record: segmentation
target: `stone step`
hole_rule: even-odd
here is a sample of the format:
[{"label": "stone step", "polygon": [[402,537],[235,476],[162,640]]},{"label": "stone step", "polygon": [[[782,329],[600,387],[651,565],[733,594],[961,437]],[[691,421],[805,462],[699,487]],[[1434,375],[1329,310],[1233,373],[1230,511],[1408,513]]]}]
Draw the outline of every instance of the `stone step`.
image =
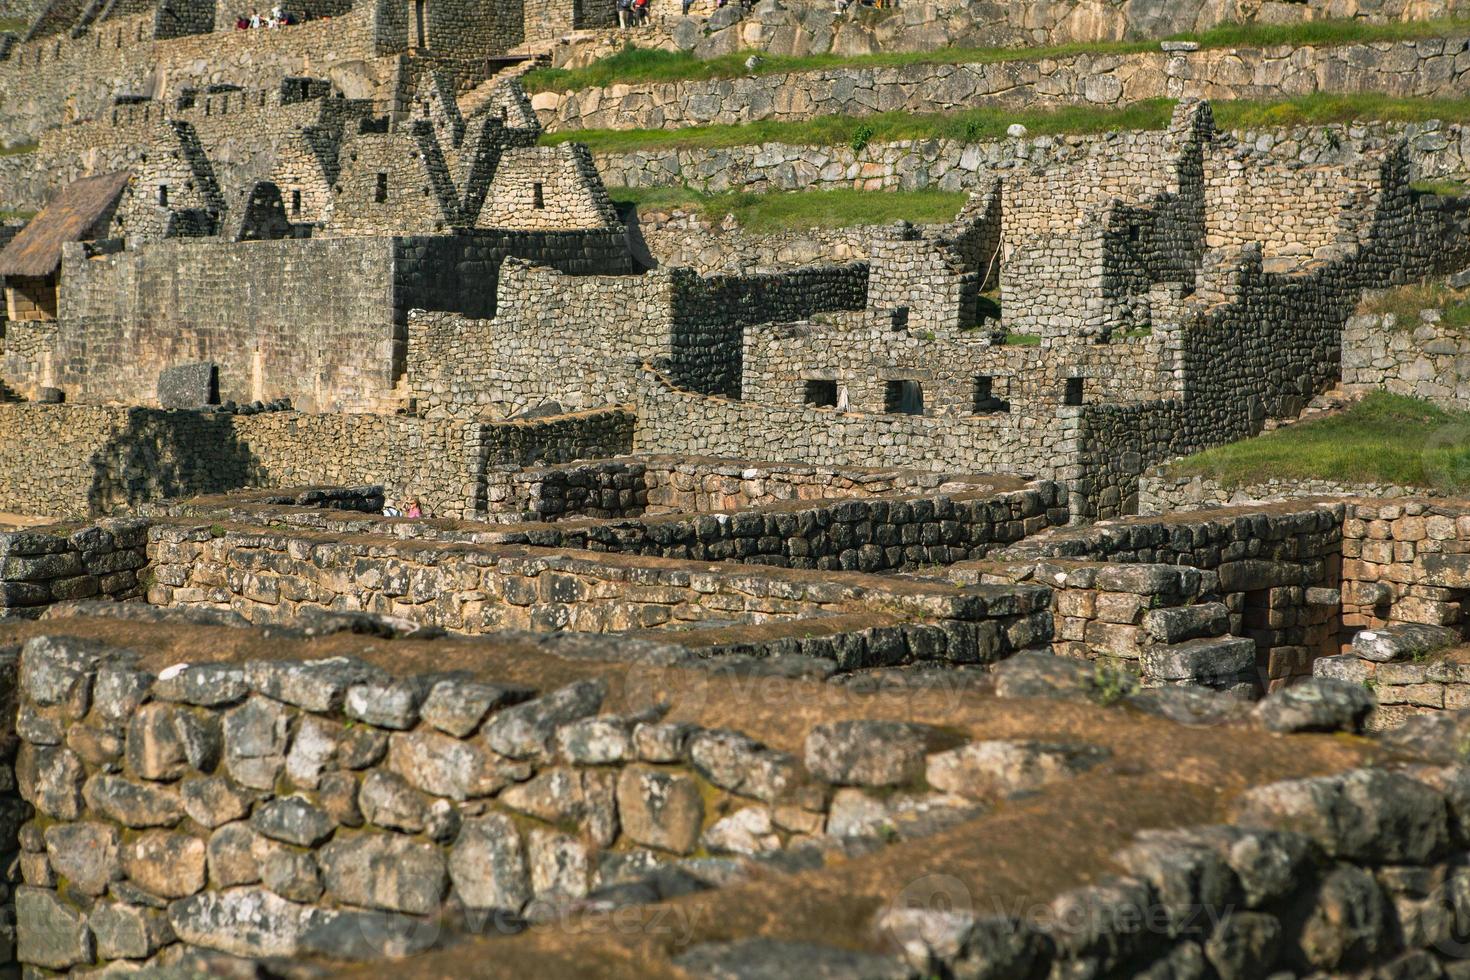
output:
[{"label": "stone step", "polygon": [[1256,645],[1250,638],[1227,636],[1197,639],[1147,648],[1142,653],[1141,664],[1145,678],[1168,682],[1186,681],[1211,686],[1236,683],[1255,672],[1256,662]]},{"label": "stone step", "polygon": [[1459,631],[1448,627],[1411,623],[1397,623],[1384,627],[1359,631],[1352,640],[1352,652],[1363,659],[1380,663],[1421,659],[1433,653],[1461,644],[1463,639]]}]

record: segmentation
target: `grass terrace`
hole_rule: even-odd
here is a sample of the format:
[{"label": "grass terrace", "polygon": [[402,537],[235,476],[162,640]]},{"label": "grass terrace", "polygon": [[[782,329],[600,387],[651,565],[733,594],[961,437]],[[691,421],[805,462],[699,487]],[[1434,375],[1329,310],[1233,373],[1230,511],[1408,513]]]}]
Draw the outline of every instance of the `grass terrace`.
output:
[{"label": "grass terrace", "polygon": [[[893,66],[910,64],[989,63],[1067,57],[1082,54],[1126,54],[1158,49],[1158,41],[1122,41],[1073,44],[1019,49],[954,47],[922,52],[885,52],[855,56],[824,54],[801,56],[783,56],[747,50],[703,61],[686,52],[673,52],[628,46],[613,55],[578,69],[536,69],[522,77],[527,92],[570,91],[622,83],[704,80],[849,67]],[[1204,48],[1328,45],[1434,37],[1470,31],[1470,19],[1457,18],[1376,24],[1353,20],[1328,20],[1279,25],[1251,23],[1219,25],[1204,32],[1174,36],[1173,40],[1194,40]],[[753,71],[744,65],[752,54],[763,60]]]},{"label": "grass terrace", "polygon": [[[768,143],[816,146],[852,146],[858,149],[871,144],[924,139],[947,139],[975,142],[1004,138],[1008,126],[1020,122],[1031,135],[1084,135],[1133,130],[1160,130],[1167,127],[1175,100],[1154,98],[1120,108],[1075,106],[1046,110],[980,108],[954,113],[919,114],[896,112],[864,116],[834,115],[793,122],[759,121],[745,124],[690,127],[674,130],[580,130],[543,135],[542,143],[550,145],[571,141],[586,143],[594,152],[630,152],[644,150],[693,148],[708,149]],[[1413,99],[1368,93],[1345,95],[1312,95],[1277,101],[1236,100],[1211,102],[1217,123],[1221,128],[1237,130],[1345,124],[1365,120],[1393,122],[1470,122],[1470,99]]]},{"label": "grass terrace", "polygon": [[754,232],[775,232],[793,230],[884,224],[903,219],[915,223],[945,223],[953,220],[969,196],[963,192],[943,192],[930,190],[884,192],[847,189],[770,194],[740,193],[706,194],[682,188],[612,188],[608,192],[616,204],[633,204],[645,209],[676,209],[699,212],[706,220],[717,221],[732,213],[744,229]]},{"label": "grass terrace", "polygon": [[1360,312],[1378,314],[1394,313],[1397,326],[1411,329],[1420,323],[1419,311],[1433,309],[1441,311],[1441,323],[1447,326],[1461,328],[1470,327],[1470,292],[1451,289],[1442,282],[1414,284],[1368,294],[1358,308]]},{"label": "grass terrace", "polygon": [[35,152],[38,148],[38,142],[28,142],[6,146],[0,146],[0,157],[20,155]]},{"label": "grass terrace", "polygon": [[1379,483],[1433,488],[1454,492],[1470,491],[1470,412],[1450,412],[1418,399],[1376,392],[1342,413],[1301,423],[1187,457],[1168,466],[1171,475],[1201,475],[1230,487],[1247,486],[1273,480],[1324,480],[1348,483]]}]

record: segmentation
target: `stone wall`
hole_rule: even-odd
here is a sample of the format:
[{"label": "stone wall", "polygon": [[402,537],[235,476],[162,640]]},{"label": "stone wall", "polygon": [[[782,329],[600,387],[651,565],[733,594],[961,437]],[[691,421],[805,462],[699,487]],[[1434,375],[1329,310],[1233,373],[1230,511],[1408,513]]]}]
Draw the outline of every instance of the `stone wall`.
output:
[{"label": "stone wall", "polygon": [[844,263],[868,259],[874,238],[891,232],[887,226],[870,225],[835,228],[813,228],[774,232],[753,232],[728,219],[718,222],[709,221],[700,212],[677,209],[666,211],[641,207],[625,211],[624,219],[658,265],[668,267],[690,267],[701,275],[734,274],[755,270],[794,268],[827,262]]},{"label": "stone wall", "polygon": [[1193,97],[1219,100],[1278,97],[1285,90],[1295,94],[1373,92],[1404,96],[1453,97],[1465,88],[1467,68],[1456,59],[1468,43],[1464,36],[1420,40],[1318,47],[1238,48],[1117,55],[1078,54],[1031,61],[889,67],[845,67],[704,81],[642,82],[563,93],[540,92],[532,101],[545,128],[553,132],[587,129],[633,129],[801,120],[823,115],[889,112],[941,112],[983,106],[1035,109],[1073,105],[1119,106],[1147,99]]},{"label": "stone wall", "polygon": [[[959,417],[1013,411],[1038,416],[1053,412],[1064,403],[1067,379],[1082,378],[1085,401],[1135,401],[1168,396],[1172,380],[1159,373],[1162,352],[1154,338],[1116,336],[1102,345],[1062,340],[1047,346],[997,344],[983,324],[974,329],[895,327],[891,315],[829,317],[832,322],[763,325],[746,329],[741,400],[775,408],[787,408],[809,403],[808,381],[827,380],[836,384],[836,408],[875,416],[891,409],[886,405],[889,381],[906,380],[919,384],[925,415]],[[983,400],[976,383],[988,381]]]},{"label": "stone wall", "polygon": [[632,418],[626,411],[614,410],[493,424],[425,420],[412,417],[278,412],[248,415],[58,405],[0,404],[7,439],[0,443],[0,509],[29,514],[73,517],[107,513],[146,501],[249,487],[379,483],[395,501],[416,493],[432,515],[469,518],[484,508],[486,467],[563,461],[622,453],[631,449]]},{"label": "stone wall", "polygon": [[855,571],[874,573],[978,559],[1003,546],[1067,521],[1063,488],[1041,481],[1021,490],[999,493],[956,487],[942,491],[825,501],[789,501],[769,504],[756,511],[692,515],[680,513],[620,519],[614,527],[591,521],[563,520],[547,526],[510,527],[497,534],[497,540],[557,548],[668,557],[698,561],[733,561],[792,568]]},{"label": "stone wall", "polygon": [[[244,957],[371,959],[417,951],[434,942],[437,920],[452,904],[469,917],[471,930],[555,917],[591,896],[636,883],[657,864],[698,870],[695,853],[783,850],[785,836],[826,841],[864,833],[861,814],[881,804],[888,787],[917,780],[932,756],[936,772],[962,763],[968,740],[921,727],[876,723],[816,726],[808,737],[807,762],[735,730],[661,721],[661,710],[634,702],[622,715],[602,710],[623,694],[599,676],[541,689],[391,673],[350,658],[181,664],[155,675],[133,650],[72,637],[41,635],[20,650],[18,787],[36,814],[20,831],[19,958],[31,969],[69,970],[120,961],[169,960],[182,944]],[[898,770],[859,775],[840,753],[851,740],[903,740]],[[946,803],[962,816],[974,811],[973,790],[936,775],[960,792]],[[84,701],[69,695],[77,686],[95,693]]]},{"label": "stone wall", "polygon": [[99,521],[77,529],[53,526],[0,534],[0,594],[5,616],[37,616],[55,602],[100,597],[118,600],[136,600],[143,596],[146,586],[144,569],[148,562],[146,551],[147,521],[134,518]]},{"label": "stone wall", "polygon": [[[1131,518],[1112,524],[1061,530],[1019,543],[995,556],[999,561],[1037,563],[1027,576],[1008,569],[1004,580],[1056,581],[1049,563],[1060,558],[1063,590],[1080,589],[1076,597],[1057,596],[1058,640],[1075,655],[1078,642],[1111,657],[1140,661],[1154,644],[1150,628],[1174,629],[1143,620],[1152,603],[1108,600],[1088,592],[1169,595],[1171,605],[1191,606],[1190,614],[1212,623],[1224,616],[1226,629],[1200,628],[1195,638],[1238,637],[1253,641],[1254,668],[1262,685],[1272,689],[1311,672],[1316,658],[1339,653],[1339,607],[1346,615],[1350,588],[1343,504],[1321,503],[1272,510],[1254,506],[1172,515],[1167,519]],[[1226,644],[1206,644],[1175,659],[1177,666],[1191,661],[1207,677],[1211,663],[1228,665],[1218,679],[1230,681],[1237,671],[1241,651]],[[1068,559],[1145,566],[1186,566],[1200,571],[1201,577],[1182,584],[1167,570],[1140,568],[1125,572],[1083,571],[1074,585]],[[966,581],[966,565],[946,571],[956,581]],[[1152,576],[1152,591],[1107,583],[1147,583]],[[1170,670],[1159,660],[1153,669]]]},{"label": "stone wall", "polygon": [[452,310],[474,316],[494,315],[499,266],[507,256],[520,255],[578,275],[631,271],[631,259],[620,231],[470,231],[451,235],[401,238],[339,238],[245,242],[170,240],[93,259],[78,245],[67,246],[59,321],[5,344],[5,374],[17,387],[58,386],[79,402],[154,404],[158,372],[175,365],[205,360],[218,363],[220,398],[243,403],[286,398],[306,410],[377,411],[399,407],[395,386],[404,370],[408,310]]},{"label": "stone wall", "polygon": [[[784,191],[840,188],[962,191],[981,188],[992,178],[1028,169],[1076,161],[1092,154],[1110,152],[1136,138],[1133,133],[1117,132],[1098,135],[1027,136],[981,141],[934,139],[869,144],[858,152],[847,146],[811,146],[775,143],[715,148],[688,148],[597,153],[594,160],[610,187],[686,187],[710,193]],[[1457,124],[1359,122],[1349,126],[1298,127],[1234,132],[1230,135],[1241,145],[1283,162],[1344,165],[1403,138],[1415,178],[1470,178],[1470,129]]]},{"label": "stone wall", "polygon": [[1352,484],[1323,480],[1276,480],[1240,486],[1227,486],[1216,480],[1199,476],[1175,475],[1166,466],[1147,471],[1139,477],[1138,510],[1139,515],[1160,515],[1173,512],[1215,507],[1231,507],[1254,502],[1271,502],[1331,496],[1376,497],[1439,496],[1436,491],[1423,488],[1380,484]]},{"label": "stone wall", "polygon": [[[994,48],[1078,44],[1124,40],[1150,40],[1206,30],[1221,23],[1255,22],[1269,24],[1348,18],[1379,23],[1455,16],[1461,8],[1457,0],[1418,0],[1360,3],[1355,0],[1309,0],[1305,2],[1252,2],[1224,4],[1194,1],[1175,4],[1088,3],[1083,0],[984,6],[949,0],[925,0],[907,3],[902,10],[850,7],[839,14],[832,5],[806,0],[745,10],[699,3],[690,18],[679,17],[672,0],[653,0],[653,25],[638,32],[636,44],[689,51],[702,60],[752,48],[785,55],[832,54],[851,56],[890,51],[930,51],[950,47]],[[557,63],[583,64],[618,48],[618,34],[593,40],[579,39],[555,52]]]},{"label": "stone wall", "polygon": [[1415,318],[1401,319],[1394,314],[1360,314],[1349,318],[1344,329],[1342,352],[1342,388],[1350,395],[1382,390],[1426,400],[1450,410],[1462,410],[1470,399],[1470,364],[1465,359],[1470,350],[1470,335],[1465,328],[1444,323],[1441,310],[1425,309]]},{"label": "stone wall", "polygon": [[867,265],[824,266],[777,273],[703,278],[688,269],[658,270],[639,276],[572,276],[528,263],[513,262],[503,267],[496,318],[485,322],[450,316],[415,316],[409,321],[409,390],[430,415],[475,416],[487,411],[509,415],[550,402],[573,409],[630,401],[638,363],[657,360],[684,383],[704,392],[738,392],[741,330],[750,324],[800,317],[817,311],[861,308],[866,296]]},{"label": "stone wall", "polygon": [[675,512],[691,514],[741,510],[789,501],[884,496],[908,489],[932,489],[942,485],[953,491],[980,483],[993,486],[1016,482],[1004,477],[972,477],[922,471],[869,468],[843,468],[697,457],[652,455],[546,466],[493,468],[486,473],[488,511],[525,515],[527,520],[552,520],[570,516],[604,518]]},{"label": "stone wall", "polygon": [[[844,572],[817,580],[804,570],[703,563],[636,555],[576,553],[554,548],[348,536],[302,530],[265,531],[228,526],[214,528],[173,521],[150,529],[151,583],[147,597],[151,605],[231,609],[253,623],[288,623],[303,608],[368,611],[472,635],[503,629],[591,632],[680,627],[705,622],[754,624],[883,608],[917,614],[936,625],[938,644],[931,656],[963,663],[990,659],[999,647],[1011,648],[1001,625],[1028,645],[1044,634],[1049,614],[1030,620],[1038,592],[985,586],[962,588]],[[976,621],[1000,616],[1005,621],[981,628]]]},{"label": "stone wall", "polygon": [[940,417],[904,414],[859,414],[798,404],[772,405],[700,394],[676,386],[658,372],[647,368],[638,375],[636,444],[641,452],[765,458],[825,466],[887,466],[945,471],[958,468],[1044,475],[1075,451],[1076,433],[1050,414],[990,413],[968,417]]}]

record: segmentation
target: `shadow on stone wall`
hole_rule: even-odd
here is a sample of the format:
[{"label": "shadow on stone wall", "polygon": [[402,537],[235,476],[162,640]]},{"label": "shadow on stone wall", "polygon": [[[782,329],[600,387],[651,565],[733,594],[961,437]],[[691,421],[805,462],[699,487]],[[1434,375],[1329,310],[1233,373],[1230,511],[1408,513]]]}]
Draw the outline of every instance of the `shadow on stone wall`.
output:
[{"label": "shadow on stone wall", "polygon": [[92,515],[109,514],[138,503],[168,497],[222,492],[261,483],[267,475],[259,459],[238,439],[231,415],[137,409],[128,411],[126,421],[88,461],[91,472],[87,495],[89,510]]}]

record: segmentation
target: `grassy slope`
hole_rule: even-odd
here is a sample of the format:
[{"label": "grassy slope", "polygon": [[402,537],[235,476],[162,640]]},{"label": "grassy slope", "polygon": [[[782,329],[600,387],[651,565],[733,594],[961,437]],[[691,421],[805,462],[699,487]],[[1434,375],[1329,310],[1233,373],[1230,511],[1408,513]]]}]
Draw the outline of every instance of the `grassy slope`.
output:
[{"label": "grassy slope", "polygon": [[[776,142],[796,145],[831,146],[940,138],[971,142],[1002,138],[1011,123],[1023,124],[1032,135],[1098,133],[1129,130],[1154,130],[1166,128],[1175,102],[1168,99],[1145,100],[1120,109],[1078,106],[1046,110],[983,108],[945,114],[889,113],[865,116],[834,115],[795,122],[760,121],[746,124],[693,127],[674,130],[581,130],[544,135],[545,144],[573,141],[587,143],[596,152],[613,152],[673,148],[717,148]],[[1394,98],[1378,94],[1318,95],[1276,101],[1219,101],[1212,103],[1217,123],[1226,130],[1345,123],[1357,120],[1470,122],[1470,99],[1430,99]]]},{"label": "grassy slope", "polygon": [[1470,413],[1446,411],[1416,399],[1376,392],[1345,412],[1202,452],[1170,465],[1171,474],[1202,475],[1234,487],[1276,480],[1318,479],[1354,483],[1388,483],[1462,491],[1470,489]]},{"label": "grassy slope", "polygon": [[951,222],[969,195],[934,191],[869,192],[854,190],[813,191],[773,194],[728,193],[711,195],[678,188],[612,188],[608,190],[615,202],[634,203],[647,208],[677,208],[700,211],[708,220],[716,221],[733,212],[743,228],[757,233],[809,228],[883,224],[901,219],[919,223]]},{"label": "grassy slope", "polygon": [[1421,310],[1438,309],[1441,313],[1441,322],[1447,326],[1459,328],[1470,327],[1470,295],[1465,291],[1450,290],[1442,281],[1404,286],[1369,294],[1360,305],[1360,311],[1367,313],[1393,313],[1397,316],[1396,326],[1411,329],[1420,323],[1419,315]]},{"label": "grassy slope", "polygon": [[[881,66],[923,63],[977,63],[1030,60],[1084,54],[1119,54],[1158,49],[1156,40],[1085,43],[1022,49],[982,48],[948,48],[924,52],[884,52],[856,57],[827,54],[791,57],[747,50],[705,61],[687,53],[628,47],[617,53],[580,69],[541,69],[528,73],[522,81],[528,91],[570,91],[616,83],[708,79],[843,67]],[[1470,19],[1446,19],[1376,24],[1353,20],[1308,22],[1288,25],[1224,24],[1198,34],[1181,35],[1177,38],[1195,40],[1204,48],[1334,44],[1429,37],[1470,30]],[[753,72],[744,65],[752,53],[763,60]]]}]

